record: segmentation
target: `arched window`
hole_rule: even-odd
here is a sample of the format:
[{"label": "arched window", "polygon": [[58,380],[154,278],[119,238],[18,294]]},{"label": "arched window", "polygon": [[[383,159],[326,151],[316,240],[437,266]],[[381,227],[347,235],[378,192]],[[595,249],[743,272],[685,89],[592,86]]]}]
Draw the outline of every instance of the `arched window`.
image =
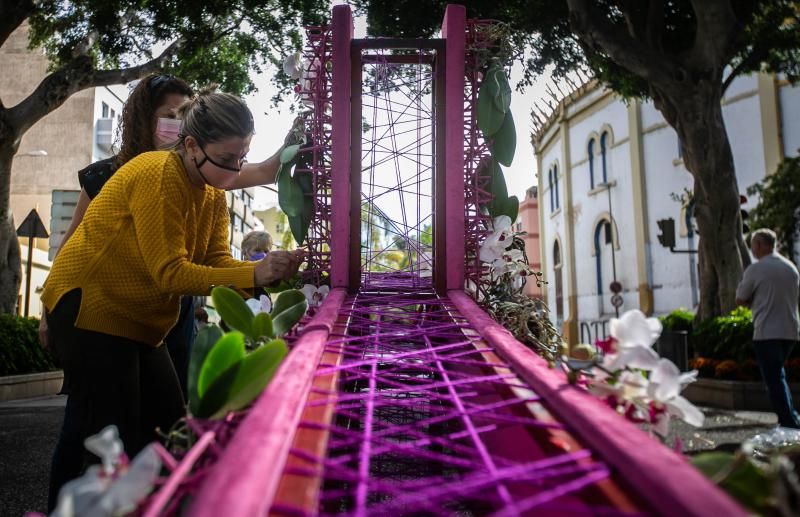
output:
[{"label": "arched window", "polygon": [[595,228],[594,237],[594,247],[596,263],[597,289],[597,294],[602,296],[604,276],[608,282],[612,277],[612,262],[610,254],[613,253],[614,240],[613,235],[613,230],[610,221],[607,219],[600,220]]},{"label": "arched window", "polygon": [[550,199],[550,212],[554,212],[554,193],[553,176],[553,172],[551,168],[548,172],[548,187]]},{"label": "arched window", "polygon": [[555,189],[555,207],[557,210],[560,206],[559,187],[559,181],[558,170],[557,165],[553,165],[552,169],[553,173]]},{"label": "arched window", "polygon": [[563,280],[562,263],[560,247],[558,240],[555,240],[553,247],[553,258],[555,282],[556,318],[558,322],[563,321],[564,312],[563,305]]},{"label": "arched window", "polygon": [[608,141],[608,131],[602,133],[600,140],[602,170],[603,183],[607,183],[608,179],[607,172],[607,163]]},{"label": "arched window", "polygon": [[595,185],[594,180],[594,139],[591,139],[588,144],[588,158],[590,181],[590,189],[594,189]]}]

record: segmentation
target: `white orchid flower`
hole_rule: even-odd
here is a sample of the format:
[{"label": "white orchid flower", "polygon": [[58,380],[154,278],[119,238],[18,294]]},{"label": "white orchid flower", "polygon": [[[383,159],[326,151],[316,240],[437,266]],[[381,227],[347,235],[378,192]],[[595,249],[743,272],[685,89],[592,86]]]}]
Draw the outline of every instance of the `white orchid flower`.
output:
[{"label": "white orchid flower", "polygon": [[702,427],[704,420],[704,416],[702,412],[684,397],[679,395],[685,385],[694,381],[697,375],[697,371],[681,374],[676,365],[667,359],[660,359],[650,375],[650,382],[647,388],[647,394],[652,400],[665,407],[667,415],[660,415],[654,426],[654,430],[663,436],[667,434],[669,427],[669,416],[674,416],[695,427]]},{"label": "white orchid flower", "polygon": [[330,287],[326,285],[318,287],[311,284],[305,284],[301,290],[305,296],[308,302],[311,307],[319,306],[321,303],[330,292]]},{"label": "white orchid flower", "polygon": [[254,298],[246,299],[246,303],[253,313],[254,315],[260,313],[260,312],[269,313],[271,312],[272,306],[270,299],[265,295],[261,295],[258,300]]},{"label": "white orchid flower", "polygon": [[300,52],[296,52],[284,58],[283,65],[283,70],[286,75],[292,79],[296,80],[301,78],[303,72],[302,61],[302,56]]},{"label": "white orchid flower", "polygon": [[[84,475],[65,484],[59,492],[58,503],[51,517],[103,516],[126,515],[135,510],[143,499],[150,493],[161,470],[162,463],[154,447],[150,444],[138,454],[129,465],[119,461],[122,454],[122,446],[115,426],[109,426],[98,434],[88,438],[85,442],[87,449],[103,458],[104,466],[94,465],[89,467]],[[107,470],[107,464],[113,465],[111,471]],[[107,460],[117,458],[112,462]]]},{"label": "white orchid flower", "polygon": [[479,257],[482,262],[493,263],[497,260],[502,258],[505,251],[512,243],[511,237],[513,233],[511,228],[512,224],[511,219],[507,216],[499,216],[493,220],[493,233],[489,235],[481,246],[479,252]]},{"label": "white orchid flower", "polygon": [[105,473],[111,475],[119,463],[122,454],[124,450],[122,442],[119,438],[117,426],[109,425],[98,433],[85,439],[84,444],[87,450],[101,458],[102,466]]},{"label": "white orchid flower", "polygon": [[321,66],[321,62],[317,57],[313,62],[305,61],[301,67],[300,84],[300,101],[308,107],[313,107],[313,98],[310,92],[314,91],[315,83],[317,80]]},{"label": "white orchid flower", "polygon": [[647,318],[640,310],[631,310],[624,313],[620,319],[612,318],[610,322],[610,335],[616,339],[618,355],[609,357],[607,367],[613,371],[627,366],[647,370],[651,370],[656,367],[660,356],[651,348],[660,335],[662,328],[661,324],[657,318]]},{"label": "white orchid flower", "polygon": [[162,462],[153,446],[149,445],[136,456],[123,474],[113,482],[97,504],[105,515],[126,515],[135,510],[139,504],[151,491],[160,473]]}]

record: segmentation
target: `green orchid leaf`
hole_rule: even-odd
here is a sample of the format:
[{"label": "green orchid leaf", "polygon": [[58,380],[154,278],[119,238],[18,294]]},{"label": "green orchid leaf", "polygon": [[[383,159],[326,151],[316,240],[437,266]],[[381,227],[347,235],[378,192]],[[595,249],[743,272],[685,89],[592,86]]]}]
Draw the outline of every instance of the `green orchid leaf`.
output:
[{"label": "green orchid leaf", "polygon": [[191,354],[188,367],[187,382],[188,399],[190,411],[193,415],[198,410],[200,399],[197,388],[201,369],[206,357],[211,349],[219,340],[223,335],[222,331],[217,325],[211,324],[200,329],[191,347]]},{"label": "green orchid leaf", "polygon": [[288,352],[287,346],[283,340],[277,339],[265,344],[254,351],[222,373],[208,389],[202,398],[197,416],[203,418],[220,418],[229,412],[241,409],[249,405],[261,394],[272,378]]},{"label": "green orchid leaf", "polygon": [[740,458],[731,453],[714,451],[697,455],[691,459],[692,464],[707,477],[713,480],[727,493],[742,504],[758,514],[764,514],[770,504],[772,481],[768,474],[758,467],[748,458]]},{"label": "green orchid leaf", "polygon": [[267,293],[274,294],[282,292],[293,288],[297,283],[296,279],[293,278],[291,281],[283,280],[280,281],[277,286],[269,287],[263,287],[262,290]]},{"label": "green orchid leaf", "polygon": [[201,368],[197,386],[197,392],[201,402],[206,391],[209,387],[222,373],[245,357],[245,347],[244,334],[235,331],[225,334],[211,349],[205,359]]},{"label": "green orchid leaf", "polygon": [[502,169],[493,158],[490,166],[491,174],[491,182],[489,186],[489,192],[493,195],[493,199],[487,206],[488,212],[493,218],[501,215],[505,210],[505,206],[508,195],[506,184]]},{"label": "green orchid leaf", "polygon": [[275,302],[271,313],[274,333],[275,336],[281,336],[288,332],[305,314],[308,307],[308,303],[304,295],[301,291],[293,289],[282,292],[277,298]]},{"label": "green orchid leaf", "polygon": [[235,291],[227,287],[221,286],[217,286],[212,290],[211,295],[215,308],[226,325],[247,335],[251,335],[251,328],[253,317],[253,312],[247,305],[241,296]]},{"label": "green orchid leaf", "polygon": [[269,314],[262,312],[257,314],[256,314],[253,320],[251,337],[256,341],[262,338],[274,338],[272,319]]},{"label": "green orchid leaf", "polygon": [[511,220],[513,224],[516,220],[518,215],[519,207],[519,201],[517,196],[510,196],[504,201],[502,211],[499,215],[507,215]]},{"label": "green orchid leaf", "polygon": [[304,195],[300,185],[292,176],[289,170],[284,170],[277,182],[278,190],[278,197],[280,208],[288,217],[299,216],[303,209]]},{"label": "green orchid leaf", "polygon": [[494,75],[487,75],[491,80],[497,83],[497,92],[493,98],[494,103],[496,108],[506,114],[508,115],[511,101],[511,95],[512,91],[508,80],[503,69],[498,67],[499,68],[494,68]]},{"label": "green orchid leaf", "polygon": [[295,172],[294,178],[300,187],[304,194],[311,194],[313,191],[313,178],[311,172]]},{"label": "green orchid leaf", "polygon": [[487,74],[486,78],[483,83],[479,91],[478,97],[477,114],[477,123],[485,138],[491,137],[499,130],[503,123],[506,113],[498,108],[493,99],[497,93],[497,82],[491,79],[492,76]]},{"label": "green orchid leaf", "polygon": [[299,150],[301,146],[297,144],[287,146],[281,151],[280,158],[280,164],[288,164],[293,161],[296,157]]},{"label": "green orchid leaf", "polygon": [[509,110],[505,116],[504,122],[498,132],[494,135],[493,140],[489,146],[492,155],[501,165],[510,166],[514,158],[516,145],[516,130],[512,114]]}]

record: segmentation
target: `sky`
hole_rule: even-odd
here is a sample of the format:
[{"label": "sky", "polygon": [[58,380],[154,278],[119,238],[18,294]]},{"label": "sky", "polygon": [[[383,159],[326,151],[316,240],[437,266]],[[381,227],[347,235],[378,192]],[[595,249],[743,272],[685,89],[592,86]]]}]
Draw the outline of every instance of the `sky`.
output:
[{"label": "sky", "polygon": [[[247,96],[246,101],[254,116],[256,132],[252,140],[248,161],[252,163],[263,161],[274,153],[281,146],[294,118],[293,114],[289,111],[289,102],[285,102],[277,108],[270,107],[270,100],[275,91],[270,78],[278,71],[273,67],[267,67],[262,74],[252,77],[258,91]],[[543,95],[545,78],[523,92],[514,91],[512,95],[511,108],[517,130],[517,144],[515,156],[511,166],[504,169],[509,195],[517,195],[520,200],[524,199],[525,190],[536,183],[536,162],[531,143],[531,133],[530,114],[534,101]],[[263,188],[258,188],[255,199],[257,207],[277,204],[277,195]],[[522,76],[522,65],[516,62],[511,71],[510,83],[513,87]],[[364,19],[355,18],[355,38],[365,37],[366,31]]]}]

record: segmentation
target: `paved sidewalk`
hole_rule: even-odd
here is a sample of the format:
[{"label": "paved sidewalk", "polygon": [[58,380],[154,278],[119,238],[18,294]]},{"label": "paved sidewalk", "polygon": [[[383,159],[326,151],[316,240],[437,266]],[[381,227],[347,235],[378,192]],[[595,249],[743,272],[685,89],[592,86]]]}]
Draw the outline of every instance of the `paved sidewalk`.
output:
[{"label": "paved sidewalk", "polygon": [[[45,512],[50,461],[62,420],[66,396],[45,397],[0,403],[0,487],[0,517],[20,517],[27,511]],[[690,454],[706,450],[735,450],[741,442],[757,434],[774,428],[777,424],[777,417],[771,413],[723,410],[702,408],[707,417],[703,429],[697,429],[680,422],[675,422],[666,443],[671,446],[679,436],[685,453]]]},{"label": "paved sidewalk", "polygon": [[27,511],[38,511],[43,513],[46,509],[50,462],[62,421],[66,396],[52,396],[4,402],[0,403],[0,516],[21,517]]}]

